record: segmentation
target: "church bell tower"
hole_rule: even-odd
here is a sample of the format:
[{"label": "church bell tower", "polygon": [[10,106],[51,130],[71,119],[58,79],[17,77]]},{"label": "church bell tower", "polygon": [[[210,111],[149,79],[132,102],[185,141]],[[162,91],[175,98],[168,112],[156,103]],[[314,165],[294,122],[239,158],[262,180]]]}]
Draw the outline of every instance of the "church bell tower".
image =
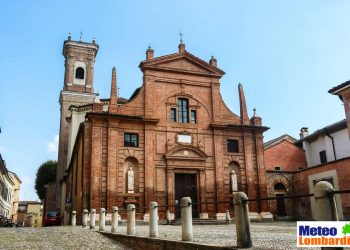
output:
[{"label": "church bell tower", "polygon": [[71,116],[71,112],[69,109],[72,105],[77,106],[93,103],[96,96],[93,89],[94,77],[94,63],[99,48],[94,39],[91,43],[87,42],[83,42],[81,36],[79,41],[73,41],[69,33],[68,39],[64,41],[62,54],[65,58],[64,85],[60,95],[60,123],[59,142],[58,157],[57,180],[57,199],[56,201],[57,207],[64,211],[65,202],[65,187],[62,183],[62,181],[69,163],[68,154],[68,144],[70,125],[67,119]]}]

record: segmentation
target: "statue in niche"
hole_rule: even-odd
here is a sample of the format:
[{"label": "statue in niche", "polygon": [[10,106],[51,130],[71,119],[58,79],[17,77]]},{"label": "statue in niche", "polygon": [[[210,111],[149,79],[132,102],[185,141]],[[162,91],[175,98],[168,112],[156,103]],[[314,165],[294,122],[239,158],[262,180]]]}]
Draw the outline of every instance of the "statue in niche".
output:
[{"label": "statue in niche", "polygon": [[129,170],[127,172],[127,192],[130,193],[134,193],[134,171],[132,170],[132,166],[133,165],[129,164]]},{"label": "statue in niche", "polygon": [[238,175],[236,175],[234,170],[233,169],[230,173],[231,190],[231,192],[236,192],[238,191],[237,176]]}]

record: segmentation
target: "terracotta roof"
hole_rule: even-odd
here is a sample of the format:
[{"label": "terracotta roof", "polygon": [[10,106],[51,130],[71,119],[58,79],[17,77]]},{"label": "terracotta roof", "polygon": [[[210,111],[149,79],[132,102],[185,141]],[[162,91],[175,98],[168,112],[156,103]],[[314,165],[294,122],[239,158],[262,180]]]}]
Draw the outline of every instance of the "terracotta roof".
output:
[{"label": "terracotta roof", "polygon": [[280,136],[265,143],[264,144],[264,149],[267,149],[279,144],[285,140],[287,140],[291,142],[292,143],[296,142],[297,140],[293,137],[287,134],[283,134],[285,135]]},{"label": "terracotta roof", "polygon": [[35,201],[19,201],[19,205],[23,205],[22,206],[24,205],[33,204],[41,204],[41,202]]},{"label": "terracotta roof", "polygon": [[[128,102],[128,99],[122,97],[118,97],[117,103],[118,102],[120,104],[122,104]],[[110,100],[110,98],[101,98],[100,101],[103,102],[109,102]]]},{"label": "terracotta roof", "polygon": [[295,142],[295,144],[299,144],[304,141],[312,141],[316,139],[320,136],[325,135],[339,131],[343,129],[347,128],[346,118],[342,120],[337,122],[322,128],[317,130],[313,133],[307,136],[306,137]]},{"label": "terracotta roof", "polygon": [[334,93],[341,89],[348,86],[349,88],[350,86],[350,80],[348,81],[347,81],[330,89],[328,92],[331,94],[336,94]]}]

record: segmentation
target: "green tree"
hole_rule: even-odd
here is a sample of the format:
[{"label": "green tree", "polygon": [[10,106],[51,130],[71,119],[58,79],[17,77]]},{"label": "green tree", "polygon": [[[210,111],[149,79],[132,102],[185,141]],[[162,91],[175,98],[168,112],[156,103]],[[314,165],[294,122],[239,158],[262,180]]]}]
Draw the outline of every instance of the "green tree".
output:
[{"label": "green tree", "polygon": [[55,182],[56,181],[57,161],[49,160],[40,165],[37,171],[36,175],[35,186],[36,192],[38,196],[41,200],[45,198],[45,190],[44,186],[49,183],[51,182]]}]

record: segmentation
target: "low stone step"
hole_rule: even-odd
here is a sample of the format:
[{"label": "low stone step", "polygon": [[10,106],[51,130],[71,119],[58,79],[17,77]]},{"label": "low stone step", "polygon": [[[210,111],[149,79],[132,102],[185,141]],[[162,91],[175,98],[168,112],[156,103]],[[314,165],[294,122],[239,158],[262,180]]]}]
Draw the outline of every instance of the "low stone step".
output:
[{"label": "low stone step", "polygon": [[[192,220],[192,224],[195,225],[220,225],[227,224],[227,221],[223,220],[209,219],[203,219],[195,218]],[[170,225],[181,225],[181,219],[175,219],[170,222]],[[232,221],[228,222],[231,223],[231,222]]]}]

